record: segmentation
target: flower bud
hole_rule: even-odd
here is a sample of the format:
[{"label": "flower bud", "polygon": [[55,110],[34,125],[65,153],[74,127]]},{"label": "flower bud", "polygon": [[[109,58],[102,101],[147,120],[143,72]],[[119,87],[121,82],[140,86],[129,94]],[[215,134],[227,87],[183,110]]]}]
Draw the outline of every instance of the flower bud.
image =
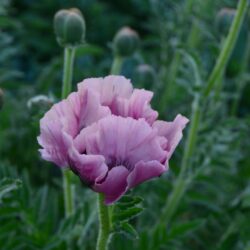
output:
[{"label": "flower bud", "polygon": [[37,114],[46,112],[53,104],[53,100],[50,98],[44,95],[38,95],[29,99],[27,103],[27,107],[28,107],[32,115],[33,114]]},{"label": "flower bud", "polygon": [[0,87],[0,111],[2,109],[4,102],[4,94],[2,89]]},{"label": "flower bud", "polygon": [[58,43],[62,46],[65,47],[69,46],[74,47],[72,46],[77,46],[84,43],[86,30],[85,21],[83,16],[79,10],[75,8],[67,10],[61,10],[56,13],[54,19],[54,28]]},{"label": "flower bud", "polygon": [[156,73],[152,66],[146,64],[142,64],[137,67],[134,74],[134,78],[135,82],[138,86],[143,87],[147,89],[151,89],[154,85],[156,82]]},{"label": "flower bud", "polygon": [[218,13],[216,17],[216,26],[221,35],[226,35],[228,32],[234,17],[236,13],[236,10],[234,9],[226,8],[222,8]]},{"label": "flower bud", "polygon": [[119,56],[124,57],[130,56],[138,49],[139,45],[139,37],[136,31],[135,31],[128,27],[125,27],[118,31],[119,32],[115,35],[113,43],[114,49],[114,53]]}]

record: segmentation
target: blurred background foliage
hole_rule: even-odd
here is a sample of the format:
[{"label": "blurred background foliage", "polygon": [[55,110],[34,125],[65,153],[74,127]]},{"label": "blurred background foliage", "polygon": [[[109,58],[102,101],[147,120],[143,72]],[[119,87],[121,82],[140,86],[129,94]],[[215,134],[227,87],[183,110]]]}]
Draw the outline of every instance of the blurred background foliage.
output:
[{"label": "blurred background foliage", "polygon": [[[74,84],[87,77],[104,76],[109,74],[112,61],[112,40],[117,30],[124,26],[129,26],[138,31],[141,39],[140,50],[131,58],[126,59],[122,69],[122,74],[136,80],[135,69],[140,64],[150,64],[156,71],[156,82],[146,87],[155,92],[154,107],[160,111],[160,117],[170,121],[178,112],[190,117],[192,98],[197,90],[194,83],[198,74],[203,87],[216,59],[229,28],[226,23],[221,28],[218,24],[218,14],[222,8],[236,8],[236,0],[120,0],[77,0],[73,1],[51,0],[36,1],[28,0],[0,0],[0,87],[4,92],[4,106],[0,113],[0,247],[5,250],[24,249],[67,249],[67,241],[73,242],[71,249],[94,249],[97,232],[96,198],[94,193],[75,180],[77,193],[77,208],[75,214],[67,219],[63,219],[63,206],[60,171],[40,159],[36,138],[39,133],[39,120],[52,103],[59,100],[61,90],[63,50],[57,45],[53,30],[52,20],[55,12],[62,8],[77,7],[84,13],[87,27],[87,44],[77,50],[75,66]],[[146,209],[131,222],[138,231],[138,238],[117,234],[112,237],[111,249],[116,250],[138,249],[149,250],[167,249],[176,250],[185,249],[250,250],[250,141],[250,112],[249,17],[249,13],[243,25],[225,74],[206,106],[197,140],[198,145],[192,158],[190,185],[173,219],[168,227],[157,227],[164,221],[159,221],[159,216],[178,174],[182,154],[183,142],[170,163],[170,171],[159,179],[145,183],[132,192],[144,198],[143,204]],[[28,105],[36,95],[43,95],[42,102]]]}]

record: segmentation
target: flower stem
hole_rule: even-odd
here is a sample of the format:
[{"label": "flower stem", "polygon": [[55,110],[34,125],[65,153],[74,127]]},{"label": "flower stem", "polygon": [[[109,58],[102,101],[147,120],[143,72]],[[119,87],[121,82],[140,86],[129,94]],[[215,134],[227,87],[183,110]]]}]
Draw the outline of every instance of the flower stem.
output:
[{"label": "flower stem", "polygon": [[196,93],[192,106],[192,112],[190,130],[189,128],[188,137],[185,146],[183,160],[182,160],[180,173],[176,181],[176,183],[170,196],[163,210],[163,215],[159,218],[163,221],[168,224],[171,220],[176,211],[189,183],[188,179],[185,176],[190,165],[190,158],[191,158],[196,145],[196,139],[198,132],[199,125],[201,118],[202,109],[212,89],[221,76],[227,63],[232,50],[234,46],[243,20],[245,15],[248,2],[247,0],[240,0],[238,6],[237,13],[231,27],[224,46],[219,57],[215,66],[209,78],[207,86],[202,94],[200,93]]},{"label": "flower stem", "polygon": [[216,62],[216,64],[208,80],[208,83],[204,91],[204,97],[207,97],[210,93],[213,87],[224,70],[237,40],[239,32],[247,10],[248,0],[240,0],[238,4],[237,11],[236,15],[230,28],[229,33],[226,39],[225,43],[219,56]]},{"label": "flower stem", "polygon": [[194,99],[192,106],[192,111],[191,122],[187,140],[185,146],[184,153],[181,165],[180,177],[183,177],[185,174],[186,170],[187,170],[189,165],[190,159],[192,156],[193,151],[195,147],[197,134],[200,120],[201,115],[200,98],[200,93],[197,93],[197,94]]},{"label": "flower stem", "polygon": [[63,184],[64,196],[65,214],[66,217],[70,216],[73,213],[74,209],[74,187],[71,183],[71,179],[72,175],[70,171],[67,169],[63,171]]},{"label": "flower stem", "polygon": [[62,95],[62,99],[66,98],[69,94],[71,92],[72,86],[73,65],[74,62],[75,48],[67,47],[65,47],[64,52],[64,65],[63,78]]},{"label": "flower stem", "polygon": [[123,57],[122,57],[115,55],[112,66],[111,71],[111,75],[119,75],[121,73],[122,65],[124,60]]},{"label": "flower stem", "polygon": [[[62,99],[66,98],[69,94],[71,92],[72,86],[73,65],[74,62],[75,48],[67,47],[65,47],[64,52],[64,67],[63,76],[62,95]],[[63,188],[64,196],[65,212],[65,216],[67,217],[73,213],[74,209],[74,188],[71,182],[72,173],[68,170],[64,170],[66,171],[63,171]]]},{"label": "flower stem", "polygon": [[103,194],[98,194],[98,205],[99,223],[99,231],[97,243],[96,248],[96,250],[107,250],[108,248],[108,244],[110,229],[110,223],[108,206],[104,205],[104,198]]},{"label": "flower stem", "polygon": [[[112,215],[114,207],[113,205],[108,207],[109,206],[104,205],[104,198],[103,194],[98,194],[98,204],[99,224],[99,229],[97,245],[96,246],[96,250],[107,250],[108,246],[109,234],[112,227]],[[113,75],[118,75],[121,73],[122,65],[124,60],[122,57],[115,55],[111,69],[110,74]]]}]

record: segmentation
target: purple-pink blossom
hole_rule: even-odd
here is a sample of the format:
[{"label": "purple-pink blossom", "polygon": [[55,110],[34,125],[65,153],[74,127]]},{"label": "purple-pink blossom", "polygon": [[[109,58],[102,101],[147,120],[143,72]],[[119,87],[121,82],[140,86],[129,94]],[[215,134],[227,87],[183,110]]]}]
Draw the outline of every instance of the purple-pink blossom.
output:
[{"label": "purple-pink blossom", "polygon": [[43,159],[50,161],[63,168],[70,168],[85,183],[95,191],[105,194],[105,204],[111,204],[117,200],[130,189],[145,181],[159,176],[168,170],[168,162],[175,149],[182,137],[182,131],[189,120],[183,116],[178,115],[173,122],[157,121],[158,113],[149,105],[154,93],[143,89],[134,89],[130,81],[123,76],[108,76],[104,78],[91,78],[79,83],[77,92],[71,93],[68,98],[54,105],[40,121],[41,134],[37,139],[42,148],[40,152]]}]

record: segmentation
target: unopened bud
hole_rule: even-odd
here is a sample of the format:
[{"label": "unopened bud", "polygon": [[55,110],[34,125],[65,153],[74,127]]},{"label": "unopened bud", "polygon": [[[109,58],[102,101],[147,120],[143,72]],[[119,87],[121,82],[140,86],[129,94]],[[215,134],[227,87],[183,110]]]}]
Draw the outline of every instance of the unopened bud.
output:
[{"label": "unopened bud", "polygon": [[236,10],[234,9],[226,8],[222,8],[218,13],[216,17],[216,26],[218,30],[220,33],[225,35],[228,32],[232,22],[236,13]]},{"label": "unopened bud", "polygon": [[156,82],[156,73],[152,66],[146,64],[142,64],[137,67],[134,74],[135,82],[138,86],[143,87],[144,87],[147,89],[151,89],[154,85]]},{"label": "unopened bud", "polygon": [[2,89],[0,87],[0,111],[2,109],[4,102],[4,94]]},{"label": "unopened bud", "polygon": [[86,27],[84,18],[79,9],[73,8],[74,9],[65,10],[61,10],[56,13],[54,19],[54,28],[58,43],[62,46],[71,46],[71,47],[80,45],[84,43],[85,39]]},{"label": "unopened bud", "polygon": [[135,31],[128,27],[125,27],[118,31],[119,32],[115,35],[113,43],[114,49],[115,54],[119,56],[124,57],[130,56],[138,49],[139,45],[139,37],[136,31]]},{"label": "unopened bud", "polygon": [[29,99],[27,103],[27,106],[31,112],[31,114],[37,114],[46,112],[53,104],[53,100],[50,98],[44,95],[38,95]]}]

